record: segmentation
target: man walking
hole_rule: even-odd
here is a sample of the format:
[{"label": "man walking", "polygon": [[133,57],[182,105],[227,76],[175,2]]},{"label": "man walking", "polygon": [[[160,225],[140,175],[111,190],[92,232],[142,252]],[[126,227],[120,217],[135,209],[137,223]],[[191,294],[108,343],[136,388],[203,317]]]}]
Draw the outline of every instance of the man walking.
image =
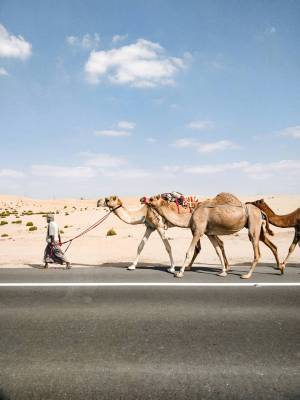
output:
[{"label": "man walking", "polygon": [[54,220],[54,215],[50,213],[47,217],[48,228],[47,229],[47,235],[46,239],[47,245],[44,252],[44,261],[45,263],[44,268],[48,268],[48,263],[66,264],[66,270],[71,268],[70,262],[68,262],[65,256],[60,247],[61,243],[61,239],[59,231],[59,228],[57,224]]}]

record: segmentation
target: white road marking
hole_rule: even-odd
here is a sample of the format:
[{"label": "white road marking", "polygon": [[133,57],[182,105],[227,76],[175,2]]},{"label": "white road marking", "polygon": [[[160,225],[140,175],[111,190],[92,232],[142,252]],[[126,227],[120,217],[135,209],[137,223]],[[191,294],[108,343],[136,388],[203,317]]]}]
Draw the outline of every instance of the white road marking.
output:
[{"label": "white road marking", "polygon": [[27,282],[25,283],[0,283],[0,288],[3,287],[112,287],[116,286],[125,287],[129,286],[136,287],[296,287],[300,286],[300,282],[285,282],[281,283],[261,282],[230,283],[204,283],[198,282],[194,283],[186,282],[179,283],[179,282],[174,283],[162,282],[55,282],[51,283],[39,282]]}]

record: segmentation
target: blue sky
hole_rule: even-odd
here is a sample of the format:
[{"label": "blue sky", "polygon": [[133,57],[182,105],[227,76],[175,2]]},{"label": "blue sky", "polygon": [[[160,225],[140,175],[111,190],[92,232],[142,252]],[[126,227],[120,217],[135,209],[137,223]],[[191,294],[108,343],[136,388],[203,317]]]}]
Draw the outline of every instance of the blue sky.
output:
[{"label": "blue sky", "polygon": [[296,1],[158,1],[29,1],[0,0],[0,126],[1,144],[0,177],[1,193],[41,197],[93,197],[104,194],[139,195],[176,190],[181,192],[212,195],[224,190],[239,194],[299,193],[300,151],[300,3]]}]

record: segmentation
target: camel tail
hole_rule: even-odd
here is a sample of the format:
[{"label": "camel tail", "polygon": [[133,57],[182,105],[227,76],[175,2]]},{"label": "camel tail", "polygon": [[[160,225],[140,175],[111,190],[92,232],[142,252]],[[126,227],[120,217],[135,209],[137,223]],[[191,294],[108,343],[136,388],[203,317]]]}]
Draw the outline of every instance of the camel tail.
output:
[{"label": "camel tail", "polygon": [[274,236],[274,232],[271,229],[269,223],[269,219],[266,213],[261,210],[262,215],[266,222],[266,230],[269,235]]}]

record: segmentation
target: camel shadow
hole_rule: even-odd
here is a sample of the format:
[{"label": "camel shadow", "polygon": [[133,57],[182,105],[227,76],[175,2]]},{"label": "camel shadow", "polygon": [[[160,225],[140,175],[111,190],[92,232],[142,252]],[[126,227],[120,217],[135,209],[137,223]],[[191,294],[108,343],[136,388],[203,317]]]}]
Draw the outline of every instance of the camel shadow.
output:
[{"label": "camel shadow", "polygon": [[[132,264],[129,262],[108,262],[97,264],[93,263],[89,264],[72,262],[72,266],[87,268],[94,268],[99,269],[103,268],[126,269]],[[214,275],[221,272],[221,266],[213,263],[195,263],[191,270],[185,270],[189,272],[211,275]],[[261,275],[272,275],[276,276],[281,274],[276,268],[276,264],[272,263],[267,263],[265,262],[258,265],[255,271],[256,274]],[[150,270],[168,273],[169,264],[143,262],[138,264],[136,270]],[[246,267],[250,268],[252,262],[244,262],[240,263],[230,264],[231,268],[227,275],[239,276],[246,272],[245,268],[238,268],[241,267]],[[65,269],[64,265],[51,263],[48,269],[57,269],[55,270]],[[32,268],[44,270],[43,264],[28,263],[26,265]],[[297,264],[288,264],[288,268],[293,268],[297,267]],[[260,267],[265,267],[269,270],[265,271],[260,270]],[[180,266],[176,266],[177,271]]]}]

